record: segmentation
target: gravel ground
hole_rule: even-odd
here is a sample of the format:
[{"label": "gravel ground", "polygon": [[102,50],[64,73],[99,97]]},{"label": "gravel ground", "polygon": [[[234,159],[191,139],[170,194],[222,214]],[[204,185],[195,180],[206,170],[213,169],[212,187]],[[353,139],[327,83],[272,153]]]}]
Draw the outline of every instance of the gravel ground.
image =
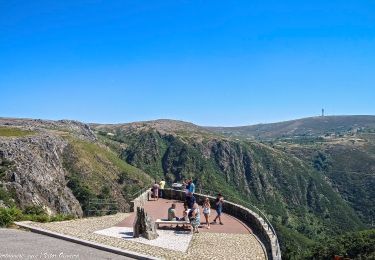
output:
[{"label": "gravel ground", "polygon": [[112,246],[165,259],[188,259],[192,258],[199,259],[266,259],[261,246],[254,236],[245,234],[202,233],[194,234],[186,253],[159,247],[124,239],[102,235],[93,232],[112,227],[130,214],[122,213],[114,215],[58,222],[44,223],[30,223],[30,225],[36,226],[41,228],[87,240]]}]

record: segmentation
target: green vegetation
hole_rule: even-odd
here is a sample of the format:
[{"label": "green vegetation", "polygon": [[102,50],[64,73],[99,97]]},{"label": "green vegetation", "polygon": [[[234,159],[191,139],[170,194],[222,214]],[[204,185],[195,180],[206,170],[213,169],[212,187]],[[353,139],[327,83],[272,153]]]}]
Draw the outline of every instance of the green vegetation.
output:
[{"label": "green vegetation", "polygon": [[39,206],[27,206],[22,210],[17,207],[15,202],[14,202],[12,194],[4,189],[5,188],[0,187],[0,201],[4,201],[3,202],[6,208],[0,208],[0,227],[5,227],[10,226],[13,222],[18,221],[24,221],[24,220],[40,222],[47,222],[68,220],[75,218],[72,215],[58,214],[50,216],[46,214],[45,210]]},{"label": "green vegetation", "polygon": [[35,132],[28,130],[24,130],[19,128],[11,127],[6,127],[0,126],[0,137],[22,137],[35,134]]},{"label": "green vegetation", "polygon": [[358,217],[332,189],[318,171],[330,168],[331,160],[323,152],[314,154],[314,160],[315,167],[281,149],[272,148],[267,144],[228,139],[215,136],[205,136],[201,138],[196,138],[196,131],[189,137],[188,132],[183,132],[183,136],[176,134],[160,133],[154,130],[128,131],[117,129],[115,136],[111,137],[112,146],[124,147],[121,153],[121,158],[128,163],[138,167],[157,179],[165,178],[168,183],[179,182],[185,178],[192,177],[198,188],[222,192],[227,199],[249,207],[252,203],[265,212],[270,220],[277,228],[283,252],[287,258],[296,259],[303,257],[317,240],[329,237],[335,234],[358,230],[364,227]]},{"label": "green vegetation", "polygon": [[46,214],[44,210],[40,207],[34,206],[30,206],[23,210],[23,211],[16,207],[6,208],[0,208],[0,227],[6,227],[10,226],[13,222],[18,221],[26,221],[44,222],[61,221],[73,219],[74,217],[71,215],[58,214],[54,216],[50,216]]},{"label": "green vegetation", "polygon": [[310,254],[306,255],[306,259],[332,259],[336,255],[353,259],[375,259],[375,229],[363,231],[348,233],[344,235],[334,237],[320,241],[311,249]]},{"label": "green vegetation", "polygon": [[2,187],[0,187],[0,201],[1,201],[6,205],[4,206],[10,207],[14,207],[16,205],[14,201],[13,200],[13,196],[7,191]]},{"label": "green vegetation", "polygon": [[275,227],[281,247],[282,255],[283,259],[301,259],[305,257],[309,254],[311,249],[315,243],[314,241],[308,238],[295,230],[291,229],[279,224],[276,224]]},{"label": "green vegetation", "polygon": [[[121,160],[116,153],[115,153],[106,146],[100,143],[93,143],[68,137],[69,144],[63,154],[63,164],[69,173],[67,177],[68,181],[67,185],[71,190],[80,203],[85,214],[90,210],[101,210],[108,209],[108,212],[114,212],[119,209],[113,206],[103,205],[93,203],[89,204],[94,200],[101,199],[109,202],[114,201],[131,201],[130,196],[136,191],[150,184],[151,180],[149,176],[139,169]],[[117,194],[122,194],[121,198]]]}]

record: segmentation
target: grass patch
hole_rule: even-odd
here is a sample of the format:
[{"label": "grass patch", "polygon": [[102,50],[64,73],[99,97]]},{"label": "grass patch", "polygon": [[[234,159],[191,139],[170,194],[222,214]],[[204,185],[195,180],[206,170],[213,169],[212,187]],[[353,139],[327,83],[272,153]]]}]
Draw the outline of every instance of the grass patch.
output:
[{"label": "grass patch", "polygon": [[33,131],[20,129],[20,128],[9,127],[5,127],[1,126],[0,129],[0,136],[5,137],[22,137],[35,134],[35,132]]}]

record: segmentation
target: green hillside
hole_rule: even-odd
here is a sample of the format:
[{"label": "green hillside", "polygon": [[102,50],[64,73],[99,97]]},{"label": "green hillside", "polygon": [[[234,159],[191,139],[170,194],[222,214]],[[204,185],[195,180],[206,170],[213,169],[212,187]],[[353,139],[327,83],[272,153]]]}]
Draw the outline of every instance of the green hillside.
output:
[{"label": "green hillside", "polygon": [[[141,129],[133,125],[111,126],[101,126],[96,129],[105,141],[111,144],[114,149],[121,152],[121,158],[128,163],[143,170],[154,178],[165,178],[168,183],[178,182],[188,177],[192,177],[199,188],[222,192],[227,199],[246,205],[253,204],[264,210],[277,229],[282,243],[282,249],[286,258],[298,257],[307,252],[313,241],[337,234],[358,230],[364,227],[361,221],[355,213],[324,179],[320,173],[306,161],[280,149],[256,142],[232,140],[203,130],[199,132],[195,127],[191,133],[188,126],[183,131],[179,128],[145,123]],[[300,237],[298,244],[295,243],[296,235]],[[108,131],[114,135],[107,135]]]},{"label": "green hillside", "polygon": [[128,207],[128,202],[132,199],[132,195],[144,187],[150,185],[151,181],[150,177],[142,171],[128,164],[119,158],[118,155],[103,144],[90,142],[68,137],[69,143],[63,154],[64,166],[69,173],[67,177],[68,181],[67,185],[71,190],[80,203],[85,214],[89,206],[88,204],[90,199],[111,199],[117,201],[121,211]]}]

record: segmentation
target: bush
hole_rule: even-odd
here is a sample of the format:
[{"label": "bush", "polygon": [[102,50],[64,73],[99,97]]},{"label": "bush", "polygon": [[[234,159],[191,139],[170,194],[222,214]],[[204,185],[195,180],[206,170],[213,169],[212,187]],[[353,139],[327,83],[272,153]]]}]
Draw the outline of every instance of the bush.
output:
[{"label": "bush", "polygon": [[28,220],[32,221],[46,223],[44,222],[49,222],[50,219],[48,215],[46,214],[42,214],[40,215],[25,215],[25,218]]},{"label": "bush", "polygon": [[12,222],[12,218],[7,208],[0,208],[0,227],[4,227],[9,226]]},{"label": "bush", "polygon": [[14,207],[15,205],[14,200],[13,202],[12,197],[9,192],[4,189],[5,188],[0,187],[0,200],[2,200],[6,206],[10,207]]},{"label": "bush", "polygon": [[0,208],[0,227],[5,227],[9,226],[12,222],[16,221],[21,220],[23,219],[21,210],[18,209],[18,208],[12,207],[14,208]]},{"label": "bush", "polygon": [[0,208],[0,227],[6,227],[10,226],[13,222],[18,221],[23,221],[25,220],[39,222],[43,222],[61,221],[74,219],[73,215],[58,214],[54,216],[50,216],[46,214],[42,208],[38,206],[29,206],[23,211],[15,207],[9,208]]},{"label": "bush", "polygon": [[27,206],[23,211],[24,214],[31,215],[41,215],[46,214],[45,210],[41,206],[37,206],[33,205],[34,206]]}]

